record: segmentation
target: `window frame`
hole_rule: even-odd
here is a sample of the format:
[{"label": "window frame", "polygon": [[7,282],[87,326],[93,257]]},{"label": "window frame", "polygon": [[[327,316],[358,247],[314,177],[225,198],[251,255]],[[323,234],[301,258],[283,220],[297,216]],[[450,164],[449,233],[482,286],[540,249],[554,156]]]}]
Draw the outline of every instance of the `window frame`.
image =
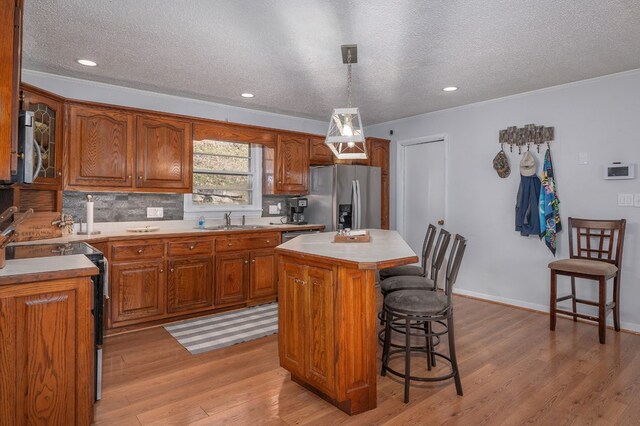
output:
[{"label": "window frame", "polygon": [[[251,158],[250,156],[251,172],[245,173],[230,172],[229,175],[247,175],[251,176],[252,184],[252,203],[247,205],[197,205],[193,204],[192,199],[193,193],[188,193],[184,195],[184,219],[191,219],[203,216],[206,218],[222,218],[224,213],[233,212],[238,212],[247,217],[262,217],[262,145],[256,144],[244,143],[250,146]],[[216,139],[210,139],[218,141],[233,143],[243,143],[245,142],[228,141]],[[194,173],[198,173],[195,167],[192,171],[192,181]]]}]

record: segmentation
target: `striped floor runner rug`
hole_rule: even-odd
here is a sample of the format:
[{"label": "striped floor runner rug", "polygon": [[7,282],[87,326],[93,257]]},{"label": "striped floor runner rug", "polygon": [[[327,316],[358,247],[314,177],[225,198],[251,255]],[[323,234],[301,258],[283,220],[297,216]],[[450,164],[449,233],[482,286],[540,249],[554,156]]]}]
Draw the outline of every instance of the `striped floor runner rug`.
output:
[{"label": "striped floor runner rug", "polygon": [[278,327],[277,311],[278,307],[277,303],[263,305],[181,322],[165,326],[164,327],[170,334],[192,354],[198,354],[271,335],[277,333]]}]

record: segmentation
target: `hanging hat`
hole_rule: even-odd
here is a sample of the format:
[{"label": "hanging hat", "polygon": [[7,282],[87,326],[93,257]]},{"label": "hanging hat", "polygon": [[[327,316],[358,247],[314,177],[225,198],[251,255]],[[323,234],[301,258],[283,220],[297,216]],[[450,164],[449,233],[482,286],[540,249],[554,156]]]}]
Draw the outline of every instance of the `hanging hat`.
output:
[{"label": "hanging hat", "polygon": [[493,167],[497,173],[500,178],[507,178],[510,174],[510,167],[508,159],[504,151],[502,150],[493,158]]},{"label": "hanging hat", "polygon": [[526,151],[523,156],[520,163],[520,172],[522,176],[532,176],[536,174],[537,168],[536,159],[530,151]]}]

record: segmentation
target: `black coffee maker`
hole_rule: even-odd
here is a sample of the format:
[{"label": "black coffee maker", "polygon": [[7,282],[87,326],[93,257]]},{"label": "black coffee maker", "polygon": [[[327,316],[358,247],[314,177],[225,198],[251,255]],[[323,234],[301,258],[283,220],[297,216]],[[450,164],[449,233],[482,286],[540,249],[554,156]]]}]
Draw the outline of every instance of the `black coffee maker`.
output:
[{"label": "black coffee maker", "polygon": [[292,198],[288,198],[286,202],[287,219],[287,223],[292,224],[303,225],[308,223],[304,219],[304,209],[308,206],[308,202],[307,198],[294,197]]}]

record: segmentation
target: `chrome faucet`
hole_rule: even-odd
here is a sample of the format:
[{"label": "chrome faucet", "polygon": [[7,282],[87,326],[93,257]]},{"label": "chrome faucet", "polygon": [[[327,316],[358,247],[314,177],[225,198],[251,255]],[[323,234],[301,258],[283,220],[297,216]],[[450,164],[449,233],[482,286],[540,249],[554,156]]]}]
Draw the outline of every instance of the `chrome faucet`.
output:
[{"label": "chrome faucet", "polygon": [[229,212],[224,214],[225,224],[227,227],[231,226],[231,216],[232,212]]}]

